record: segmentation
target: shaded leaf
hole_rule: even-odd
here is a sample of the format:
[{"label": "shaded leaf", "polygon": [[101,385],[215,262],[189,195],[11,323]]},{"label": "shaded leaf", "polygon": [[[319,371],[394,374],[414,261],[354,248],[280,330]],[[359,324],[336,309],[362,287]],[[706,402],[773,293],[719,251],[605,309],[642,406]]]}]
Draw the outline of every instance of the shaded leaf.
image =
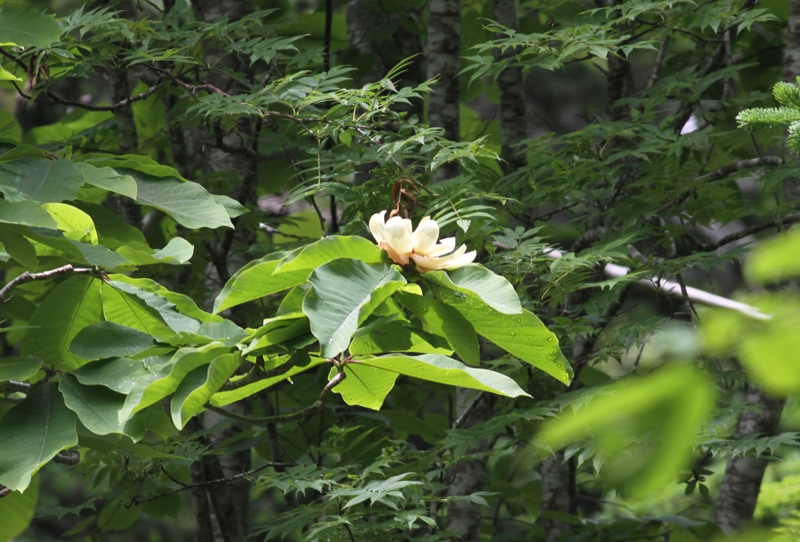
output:
[{"label": "shaded leaf", "polygon": [[153,346],[154,340],[152,336],[133,328],[107,321],[84,327],[75,337],[68,348],[70,352],[87,360],[95,360],[107,358],[131,356],[144,351]]},{"label": "shaded leaf", "polygon": [[[344,367],[346,378],[331,390],[335,393],[340,394],[345,403],[352,406],[361,406],[374,410],[380,410],[386,397],[393,387],[399,374],[395,372],[359,364],[349,364]],[[332,367],[328,377],[329,381],[337,372],[336,367]]]},{"label": "shaded leaf", "polygon": [[66,406],[76,414],[81,422],[88,430],[97,435],[103,435],[117,433],[128,435],[135,441],[141,440],[145,434],[144,416],[138,415],[122,424],[119,420],[119,414],[124,405],[126,396],[115,392],[105,386],[83,385],[72,375],[67,374],[60,378],[59,389],[63,395]]}]

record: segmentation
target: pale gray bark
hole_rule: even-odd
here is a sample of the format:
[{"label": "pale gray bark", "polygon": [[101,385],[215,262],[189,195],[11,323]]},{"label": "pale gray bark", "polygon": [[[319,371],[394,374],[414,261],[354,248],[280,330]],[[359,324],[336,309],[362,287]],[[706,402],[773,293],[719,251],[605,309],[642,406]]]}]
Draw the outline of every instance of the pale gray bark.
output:
[{"label": "pale gray bark", "polygon": [[[428,97],[428,125],[444,129],[444,137],[452,141],[458,141],[460,137],[460,127],[459,112],[460,100],[459,96],[460,86],[458,74],[460,70],[460,0],[430,0],[428,24],[426,54],[428,78],[437,78]],[[442,180],[457,176],[460,170],[459,164],[453,162],[441,166],[435,175],[435,180]]]},{"label": "pale gray bark", "polygon": [[[713,521],[727,534],[739,529],[752,519],[765,470],[769,461],[765,458],[747,457],[734,457],[728,461],[713,514]],[[767,396],[759,388],[751,387],[746,391],[746,400],[756,410],[743,410],[737,423],[736,436],[759,435],[767,436],[775,434],[785,400]]]},{"label": "pale gray bark", "polygon": [[[800,74],[800,0],[790,0],[790,11],[787,26],[787,35],[784,53],[784,64],[783,77],[785,81],[794,82]],[[784,183],[784,194],[786,201],[794,201],[800,198],[800,179],[796,178],[787,178]],[[784,154],[788,154],[787,150]]]},{"label": "pale gray bark", "polygon": [[[520,66],[511,66],[503,70],[498,78],[498,83],[500,96],[501,126],[501,158],[505,161],[503,169],[507,172],[512,172],[526,165],[525,153],[517,148],[518,144],[524,140],[527,134],[523,71]],[[519,31],[517,0],[493,0],[493,10],[495,21],[511,30]],[[518,49],[509,49],[502,53],[495,53],[498,58],[511,57],[518,53]]]},{"label": "pale gray bark", "polygon": [[[569,491],[570,484],[569,467],[565,461],[563,452],[559,452],[545,459],[538,468],[541,480],[542,496],[541,510],[565,513],[570,513],[571,501]],[[551,518],[542,518],[537,522],[542,525],[545,531],[545,542],[554,542],[569,529],[569,525]]]},{"label": "pale gray bark", "polygon": [[[473,458],[466,458],[458,461],[450,469],[447,474],[448,486],[447,496],[464,496],[483,490],[486,476],[486,468],[484,460]],[[456,540],[467,542],[476,542],[480,541],[481,506],[473,503],[464,502],[448,504],[446,528],[457,536]],[[457,418],[463,420],[460,427],[467,428],[491,418],[492,412],[492,401],[490,395],[484,394],[476,399],[475,391],[458,387],[456,394],[457,402]],[[467,454],[474,454],[490,450],[493,441],[485,438],[476,448],[467,450]]]}]

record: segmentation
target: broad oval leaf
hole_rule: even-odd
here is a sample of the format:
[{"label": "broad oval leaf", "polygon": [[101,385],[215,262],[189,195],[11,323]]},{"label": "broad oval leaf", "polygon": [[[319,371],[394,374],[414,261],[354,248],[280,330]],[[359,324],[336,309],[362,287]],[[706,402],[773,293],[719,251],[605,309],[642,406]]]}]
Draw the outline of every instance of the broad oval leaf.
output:
[{"label": "broad oval leaf", "polygon": [[67,407],[76,413],[81,422],[88,430],[97,435],[103,435],[115,433],[128,435],[135,442],[143,438],[145,431],[145,420],[143,415],[137,415],[123,423],[119,422],[119,414],[127,397],[104,386],[88,385],[82,385],[73,375],[65,374],[60,378],[59,389],[63,395],[64,401]]},{"label": "broad oval leaf", "polygon": [[425,278],[435,295],[443,302],[459,311],[472,325],[479,334],[520,359],[545,372],[565,384],[569,384],[573,375],[571,367],[561,352],[557,337],[545,327],[543,323],[529,311],[523,309],[522,313],[517,315],[502,314],[475,297],[465,296],[445,285],[437,278],[430,279],[427,273]]},{"label": "broad oval leaf", "polygon": [[425,331],[444,337],[462,360],[470,364],[477,365],[480,361],[480,353],[477,336],[474,327],[459,311],[433,298],[406,292],[397,292],[394,296],[400,303],[411,311],[421,322]]},{"label": "broad oval leaf", "polygon": [[420,356],[397,355],[363,358],[359,358],[353,361],[358,364],[438,383],[485,391],[509,397],[528,396],[514,380],[502,374],[488,370],[469,367],[451,358],[436,354],[425,354]]},{"label": "broad oval leaf", "polygon": [[176,391],[171,401],[170,411],[173,422],[178,429],[183,429],[190,418],[201,412],[208,401],[231,376],[239,366],[241,361],[241,356],[239,352],[222,355],[214,359],[208,367],[199,367],[188,374]]},{"label": "broad oval leaf", "polygon": [[4,45],[13,44],[22,47],[45,47],[58,40],[61,34],[61,29],[53,17],[43,15],[38,11],[27,6],[21,2],[5,2],[0,7],[0,41]]},{"label": "broad oval leaf", "polygon": [[79,331],[88,326],[102,321],[102,307],[100,295],[100,281],[86,275],[77,275],[69,278],[54,288],[39,306],[28,323],[36,327],[28,331],[23,338],[21,352],[21,356],[41,359],[45,364],[52,365],[61,370],[69,370],[81,366],[86,362],[68,351],[68,346]]},{"label": "broad oval leaf", "polygon": [[17,491],[24,491],[29,484],[34,473],[63,449],[75,446],[78,442],[76,427],[77,418],[73,411],[67,408],[55,382],[51,382],[33,388],[28,396],[20,403],[16,405],[0,419],[0,440],[3,444],[3,452],[0,456],[0,484]]},{"label": "broad oval leaf", "polygon": [[[449,356],[453,351],[447,348],[447,344],[441,339],[410,327],[402,322],[392,321],[387,323],[378,325],[367,333],[356,336],[348,348],[351,355],[378,354],[400,352],[429,353],[441,354]],[[445,344],[437,346],[439,342]]]},{"label": "broad oval leaf", "polygon": [[309,318],[312,333],[319,340],[321,357],[330,358],[344,351],[348,346],[360,323],[381,303],[406,283],[405,278],[390,265],[383,263],[370,265],[356,259],[339,259],[328,263],[314,270],[309,279],[311,286],[303,302],[303,311]]},{"label": "broad oval leaf", "polygon": [[452,270],[431,272],[424,275],[427,280],[433,281],[454,291],[478,299],[496,311],[505,314],[522,314],[522,309],[519,299],[512,285],[504,278],[492,272],[479,264],[471,264],[466,266]]},{"label": "broad oval leaf", "polygon": [[72,341],[69,348],[70,352],[86,360],[95,360],[107,358],[131,356],[143,352],[155,344],[153,337],[136,329],[111,322],[106,321],[83,328]]},{"label": "broad oval leaf", "polygon": [[9,202],[0,198],[0,223],[13,224],[56,230],[58,226],[55,220],[36,202],[29,201]]},{"label": "broad oval leaf", "polygon": [[[341,395],[346,404],[353,406],[361,406],[374,410],[380,410],[386,397],[394,386],[399,373],[359,364],[348,364],[343,369],[346,376],[344,380],[332,389],[333,392]],[[334,366],[328,376],[329,380],[336,374],[337,370]]]},{"label": "broad oval leaf", "polygon": [[0,164],[0,189],[8,201],[21,201],[30,200],[41,203],[58,202],[75,199],[79,188],[84,184],[84,177],[82,172],[76,168],[75,164],[66,159],[54,160],[25,157],[15,161]]},{"label": "broad oval leaf", "polygon": [[8,542],[15,539],[19,534],[26,530],[34,516],[34,510],[38,501],[39,477],[34,477],[31,484],[22,493],[18,492],[14,492],[0,499],[0,542]]},{"label": "broad oval leaf", "polygon": [[[310,356],[304,352],[299,352],[290,358],[287,356],[281,358],[281,365],[287,363],[292,365],[286,371],[273,377],[263,379],[236,389],[222,391],[217,393],[212,396],[208,403],[216,407],[221,407],[241,400],[301,373],[327,362],[327,360],[318,357]],[[267,370],[276,369],[279,365],[267,366]],[[230,380],[235,383],[236,379]]]},{"label": "broad oval leaf", "polygon": [[137,379],[152,375],[146,364],[141,360],[137,360],[121,357],[101,360],[86,364],[71,373],[83,385],[100,385],[122,394],[129,394]]},{"label": "broad oval leaf", "polygon": [[36,254],[36,250],[32,243],[22,236],[4,227],[0,227],[0,239],[6,252],[13,258],[30,270],[34,271],[38,268],[39,262]]},{"label": "broad oval leaf", "polygon": [[349,258],[358,259],[368,263],[379,263],[385,260],[382,251],[372,243],[362,237],[331,236],[289,253],[275,253],[249,263],[234,274],[221,291],[215,301],[213,312],[217,313],[228,308],[303,284],[314,269],[338,258]]},{"label": "broad oval leaf", "polygon": [[4,358],[0,358],[0,382],[5,382],[10,380],[23,381],[32,377],[41,369],[42,363],[37,360],[28,359],[21,357],[8,357]]}]

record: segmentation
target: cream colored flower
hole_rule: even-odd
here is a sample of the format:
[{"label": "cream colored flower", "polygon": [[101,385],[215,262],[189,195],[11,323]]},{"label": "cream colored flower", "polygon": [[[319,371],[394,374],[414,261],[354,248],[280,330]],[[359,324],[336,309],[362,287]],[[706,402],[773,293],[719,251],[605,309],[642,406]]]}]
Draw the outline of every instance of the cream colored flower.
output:
[{"label": "cream colored flower", "polygon": [[392,217],[386,222],[384,218],[386,210],[372,216],[369,223],[370,230],[379,247],[386,251],[392,260],[401,265],[407,265],[412,258],[419,273],[435,270],[456,268],[471,263],[476,255],[475,250],[467,253],[465,244],[454,252],[455,244],[455,238],[446,238],[438,241],[439,231],[438,223],[428,217],[423,218],[415,231],[413,229],[411,221],[398,216]]}]

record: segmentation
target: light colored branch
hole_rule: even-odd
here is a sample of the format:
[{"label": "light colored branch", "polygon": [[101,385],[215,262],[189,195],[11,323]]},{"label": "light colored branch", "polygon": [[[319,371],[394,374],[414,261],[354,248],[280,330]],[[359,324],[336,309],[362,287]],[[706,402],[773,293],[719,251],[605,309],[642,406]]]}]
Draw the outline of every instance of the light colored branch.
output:
[{"label": "light colored branch", "polygon": [[7,304],[13,297],[6,297],[13,288],[22,284],[38,280],[45,280],[60,275],[91,274],[89,275],[101,276],[101,272],[95,268],[75,268],[69,264],[64,266],[47,271],[32,274],[26,271],[11,281],[0,289],[0,301]]},{"label": "light colored branch", "polygon": [[[686,287],[686,295],[692,302],[714,307],[723,308],[736,311],[746,316],[759,320],[771,320],[772,316],[764,313],[752,306],[720,296],[692,287]],[[638,283],[658,291],[681,297],[685,295],[680,283],[664,279],[652,278],[650,279],[640,279]],[[630,273],[630,269],[613,263],[607,263],[603,269],[606,276],[613,278],[621,277]],[[562,252],[554,249],[547,253],[547,256],[555,259],[563,256]]]}]

